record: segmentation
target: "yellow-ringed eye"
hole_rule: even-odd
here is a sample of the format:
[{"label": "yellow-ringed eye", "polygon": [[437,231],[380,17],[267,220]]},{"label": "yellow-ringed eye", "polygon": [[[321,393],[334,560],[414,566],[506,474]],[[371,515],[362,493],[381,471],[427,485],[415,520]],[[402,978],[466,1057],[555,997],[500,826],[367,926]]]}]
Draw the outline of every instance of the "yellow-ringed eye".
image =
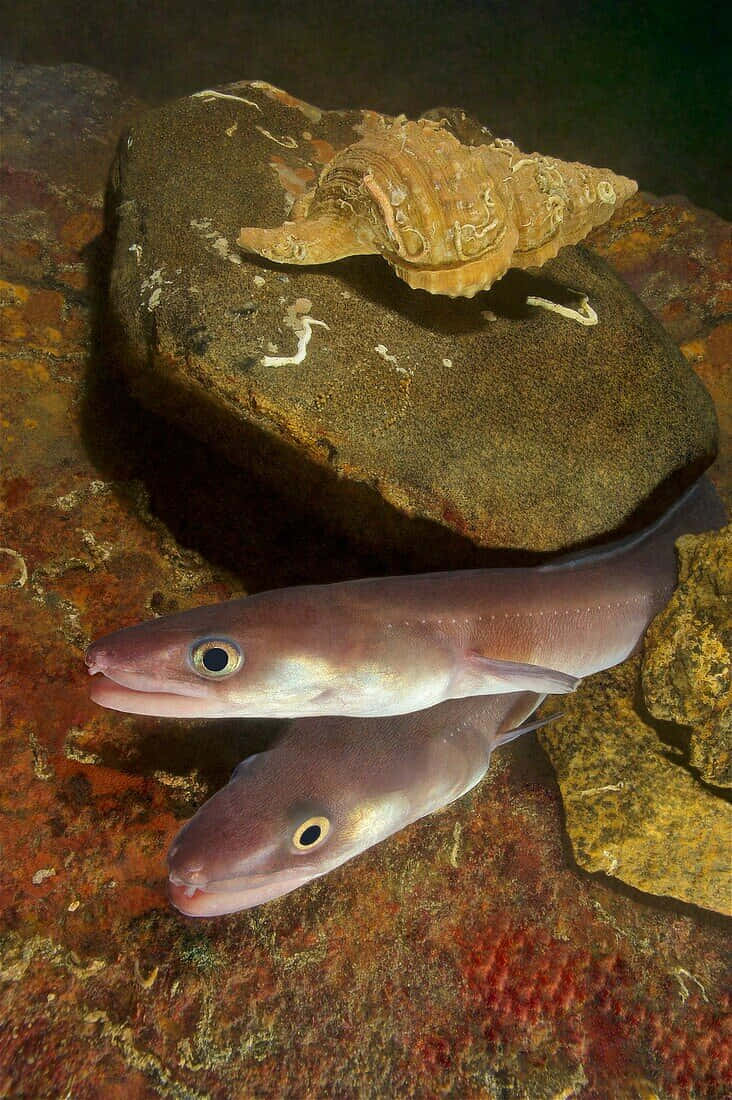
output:
[{"label": "yellow-ringed eye", "polygon": [[309,850],[320,844],[326,837],[330,829],[330,821],[324,816],[314,816],[307,819],[298,826],[293,835],[292,840],[294,846],[299,850]]},{"label": "yellow-ringed eye", "polygon": [[190,650],[190,660],[194,670],[202,676],[211,679],[220,679],[230,676],[240,668],[243,662],[243,657],[239,648],[234,642],[226,639],[208,638],[193,643]]}]

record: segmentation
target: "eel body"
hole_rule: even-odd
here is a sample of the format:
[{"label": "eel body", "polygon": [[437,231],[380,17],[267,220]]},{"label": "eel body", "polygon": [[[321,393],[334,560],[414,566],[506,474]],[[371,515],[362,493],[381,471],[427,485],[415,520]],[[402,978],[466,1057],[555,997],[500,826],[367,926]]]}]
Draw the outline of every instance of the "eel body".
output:
[{"label": "eel body", "polygon": [[168,855],[168,893],[173,905],[185,914],[199,917],[219,915],[256,906],[293,890],[326,873],[410,823],[452,802],[473,787],[485,775],[493,748],[544,722],[525,722],[543,697],[528,693],[511,693],[455,700],[411,714],[376,718],[325,717],[295,720],[271,750],[246,759],[237,768],[228,784],[209,799],[176,835]]},{"label": "eel body", "polygon": [[538,694],[571,692],[582,678],[620,662],[636,649],[650,620],[666,605],[676,581],[675,539],[682,533],[702,531],[724,523],[724,511],[710,483],[702,477],[659,520],[640,534],[537,567],[470,570],[367,579],[270,591],[161,618],[115,632],[91,645],[85,659],[93,675],[92,698],[103,706],[133,713],[187,717],[301,717],[327,715],[370,717],[409,713],[455,698],[529,691]]}]

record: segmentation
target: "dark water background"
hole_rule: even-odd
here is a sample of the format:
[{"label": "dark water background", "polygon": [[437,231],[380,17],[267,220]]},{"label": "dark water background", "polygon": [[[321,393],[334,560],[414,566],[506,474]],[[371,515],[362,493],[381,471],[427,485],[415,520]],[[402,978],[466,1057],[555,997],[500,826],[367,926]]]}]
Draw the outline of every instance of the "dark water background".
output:
[{"label": "dark water background", "polygon": [[574,0],[516,1],[355,0],[338,4],[325,0],[150,0],[12,0],[0,0],[1,54],[16,60],[49,65],[75,61],[110,73],[144,101],[158,102],[209,86],[246,78],[265,79],[323,107],[367,107],[413,117],[431,106],[462,106],[501,136],[510,136],[522,147],[611,168],[638,179],[642,188],[658,194],[685,194],[698,204],[732,217],[730,138],[732,111],[732,4],[717,4]]}]

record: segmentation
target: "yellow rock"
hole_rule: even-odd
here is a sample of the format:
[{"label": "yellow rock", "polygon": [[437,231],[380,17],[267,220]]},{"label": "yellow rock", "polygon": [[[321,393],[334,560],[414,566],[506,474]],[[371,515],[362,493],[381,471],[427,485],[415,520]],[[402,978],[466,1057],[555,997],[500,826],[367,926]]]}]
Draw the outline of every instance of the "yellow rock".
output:
[{"label": "yellow rock", "polygon": [[558,777],[566,815],[566,824],[577,863],[587,871],[607,873],[638,889],[673,898],[732,915],[732,890],[729,839],[732,834],[732,808],[695,777],[675,750],[663,742],[635,709],[638,685],[639,658],[586,681],[574,696],[567,697],[565,717],[540,730],[539,738],[548,753]]},{"label": "yellow rock", "polygon": [[647,632],[642,677],[645,702],[654,717],[690,727],[689,762],[709,784],[732,786],[732,580],[732,526],[720,531],[697,536],[683,536],[677,543],[680,563],[679,585],[666,609],[655,619]]}]

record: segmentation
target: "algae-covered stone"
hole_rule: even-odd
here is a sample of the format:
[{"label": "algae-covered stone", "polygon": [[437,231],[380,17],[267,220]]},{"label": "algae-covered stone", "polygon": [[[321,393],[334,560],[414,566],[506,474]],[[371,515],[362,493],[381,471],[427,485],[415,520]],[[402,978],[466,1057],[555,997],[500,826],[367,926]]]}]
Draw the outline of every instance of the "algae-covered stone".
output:
[{"label": "algae-covered stone", "polygon": [[[245,82],[179,100],[143,115],[121,143],[110,192],[117,230],[109,301],[120,361],[134,393],[146,404],[180,422],[335,527],[373,545],[400,547],[417,564],[473,564],[477,547],[551,550],[604,534],[624,523],[660,485],[670,499],[678,470],[708,465],[716,449],[716,420],[708,394],[662,328],[598,256],[581,247],[565,249],[537,275],[512,271],[489,291],[467,301],[408,289],[378,257],[363,256],[320,267],[282,267],[240,252],[235,243],[241,227],[280,225],[295,197],[310,187],[334,151],[358,139],[364,111],[322,111],[260,82]],[[592,326],[526,303],[529,296],[575,303],[585,295],[600,321]]]},{"label": "algae-covered stone", "polygon": [[557,774],[565,810],[567,828],[577,863],[589,872],[603,871],[640,890],[673,898],[732,915],[732,872],[728,842],[732,833],[732,807],[701,784],[635,709],[640,661],[638,657],[585,682],[575,695],[566,698],[565,716],[538,733]]},{"label": "algae-covered stone", "polygon": [[687,535],[678,540],[679,566],[679,585],[667,607],[652,623],[646,635],[642,674],[645,702],[654,717],[690,727],[689,762],[708,783],[732,787],[732,526],[722,530],[697,536]]}]

